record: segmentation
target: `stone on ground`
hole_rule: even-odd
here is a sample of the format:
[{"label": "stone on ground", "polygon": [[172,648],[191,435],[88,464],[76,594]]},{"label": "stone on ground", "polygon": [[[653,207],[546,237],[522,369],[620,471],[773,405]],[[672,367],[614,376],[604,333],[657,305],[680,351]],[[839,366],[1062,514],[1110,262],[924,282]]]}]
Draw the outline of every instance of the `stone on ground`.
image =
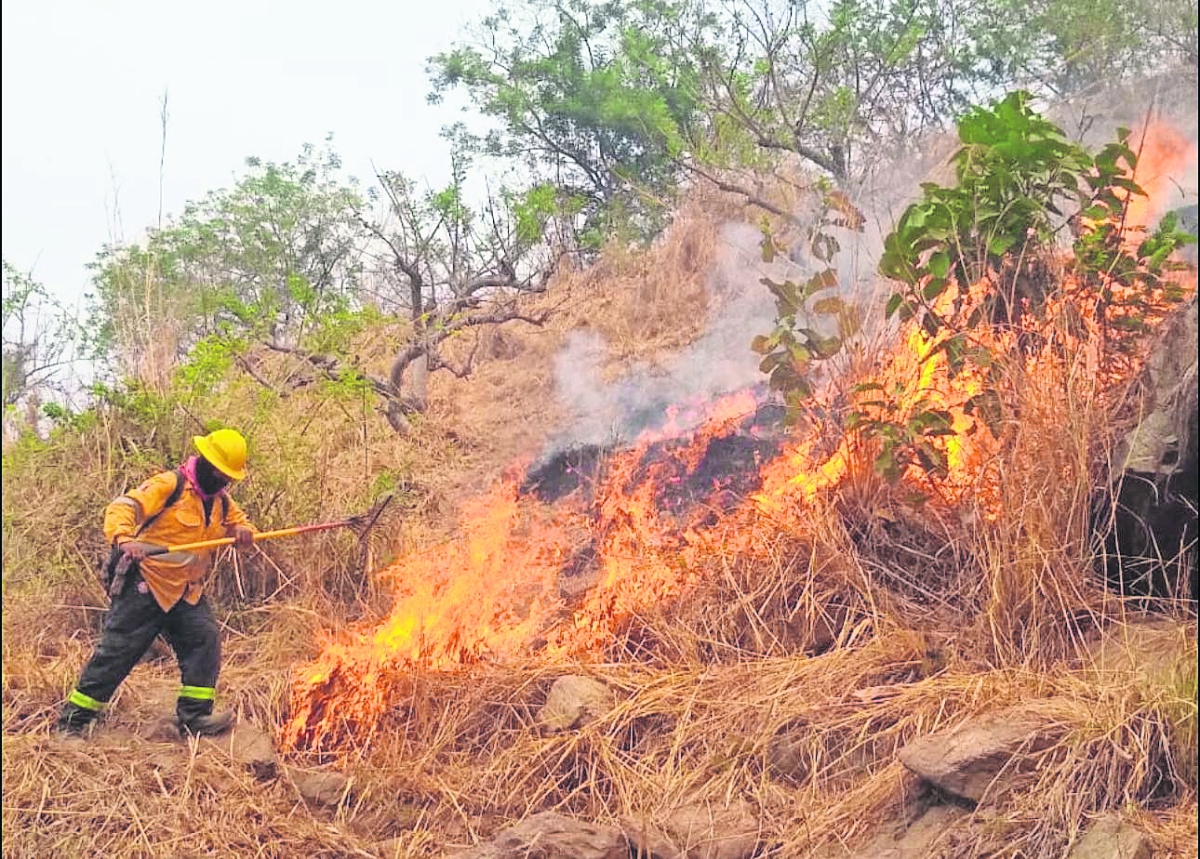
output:
[{"label": "stone on ground", "polygon": [[1151,859],[1153,851],[1149,836],[1122,821],[1118,814],[1109,814],[1093,822],[1068,855],[1068,859]]},{"label": "stone on ground", "polygon": [[900,823],[886,828],[864,847],[856,851],[847,853],[848,859],[940,859],[944,856],[952,856],[955,846],[946,836],[960,820],[970,814],[966,810],[952,805],[933,805],[911,823]]},{"label": "stone on ground", "polygon": [[249,770],[256,778],[267,779],[276,777],[278,769],[278,758],[270,735],[250,723],[238,721],[231,730],[220,736],[202,738],[200,742],[202,746],[218,750],[232,761]]},{"label": "stone on ground", "polygon": [[556,680],[549,691],[546,702],[537,714],[537,720],[548,732],[563,732],[579,728],[600,718],[611,710],[615,704],[615,695],[608,686],[592,678],[576,675],[565,675]]},{"label": "stone on ground", "polygon": [[1017,787],[1028,770],[1028,756],[1049,746],[1061,735],[1062,729],[1046,714],[1028,707],[1011,707],[974,717],[951,729],[918,738],[900,750],[899,759],[908,769],[946,793],[977,803],[987,795],[994,798]]},{"label": "stone on ground", "polygon": [[727,806],[710,803],[695,803],[682,806],[645,823],[628,818],[621,820],[625,835],[636,849],[636,855],[661,859],[748,859],[758,847],[760,824],[752,807],[744,801],[737,800]]},{"label": "stone on ground", "polygon": [[285,767],[284,771],[290,781],[305,800],[316,805],[338,806],[348,794],[349,778],[343,774],[335,771],[312,772],[293,767]]}]

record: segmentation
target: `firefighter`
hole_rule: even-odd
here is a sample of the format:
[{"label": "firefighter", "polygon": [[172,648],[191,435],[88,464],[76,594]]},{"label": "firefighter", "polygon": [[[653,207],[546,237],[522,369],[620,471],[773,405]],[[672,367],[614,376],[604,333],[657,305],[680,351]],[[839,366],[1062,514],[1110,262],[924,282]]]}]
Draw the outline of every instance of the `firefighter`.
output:
[{"label": "firefighter", "polygon": [[193,439],[198,452],[177,469],[156,474],[136,488],[110,502],[104,513],[104,532],[113,552],[108,567],[111,604],[104,622],[102,638],[61,710],[57,730],[79,735],[96,719],[121,683],[161,632],[174,650],[182,678],[175,711],[181,731],[194,735],[216,735],[228,730],[233,720],[231,712],[214,713],[215,688],[220,666],[220,644],[218,627],[202,588],[211,563],[211,550],[164,553],[165,547],[231,536],[237,549],[251,547],[256,531],[242,510],[227,493],[231,482],[245,478],[247,454],[245,438],[234,429],[220,429]]}]

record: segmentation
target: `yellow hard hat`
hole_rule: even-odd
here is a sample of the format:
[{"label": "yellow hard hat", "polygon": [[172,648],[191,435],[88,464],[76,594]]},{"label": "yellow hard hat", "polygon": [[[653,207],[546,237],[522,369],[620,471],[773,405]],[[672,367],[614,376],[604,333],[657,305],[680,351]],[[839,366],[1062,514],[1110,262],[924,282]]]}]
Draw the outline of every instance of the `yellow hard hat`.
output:
[{"label": "yellow hard hat", "polygon": [[213,431],[206,436],[195,436],[193,440],[197,449],[205,459],[224,474],[235,480],[244,479],[246,472],[247,448],[246,441],[240,433],[232,429],[225,428]]}]

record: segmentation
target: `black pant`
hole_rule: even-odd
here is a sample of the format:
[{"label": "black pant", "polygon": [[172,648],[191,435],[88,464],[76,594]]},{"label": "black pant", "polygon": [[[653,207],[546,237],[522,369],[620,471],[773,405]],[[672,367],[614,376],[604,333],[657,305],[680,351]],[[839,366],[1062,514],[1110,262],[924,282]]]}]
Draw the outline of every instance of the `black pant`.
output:
[{"label": "black pant", "polygon": [[167,613],[163,611],[139,575],[132,569],[121,593],[114,598],[105,619],[102,638],[64,709],[60,721],[67,726],[85,724],[95,717],[161,632],[175,652],[179,664],[183,688],[177,702],[177,716],[184,724],[197,716],[212,714],[213,696],[220,666],[220,631],[205,596],[192,606],[181,598]]}]

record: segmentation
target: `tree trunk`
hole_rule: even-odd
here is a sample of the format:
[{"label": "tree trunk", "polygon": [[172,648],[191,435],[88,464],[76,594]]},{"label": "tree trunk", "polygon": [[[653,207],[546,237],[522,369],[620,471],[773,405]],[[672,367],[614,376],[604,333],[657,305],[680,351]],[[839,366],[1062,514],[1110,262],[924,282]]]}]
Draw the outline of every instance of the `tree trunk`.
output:
[{"label": "tree trunk", "polygon": [[407,399],[417,411],[424,412],[428,401],[428,358],[427,354],[422,354],[411,363],[409,371],[410,375],[410,394]]}]

